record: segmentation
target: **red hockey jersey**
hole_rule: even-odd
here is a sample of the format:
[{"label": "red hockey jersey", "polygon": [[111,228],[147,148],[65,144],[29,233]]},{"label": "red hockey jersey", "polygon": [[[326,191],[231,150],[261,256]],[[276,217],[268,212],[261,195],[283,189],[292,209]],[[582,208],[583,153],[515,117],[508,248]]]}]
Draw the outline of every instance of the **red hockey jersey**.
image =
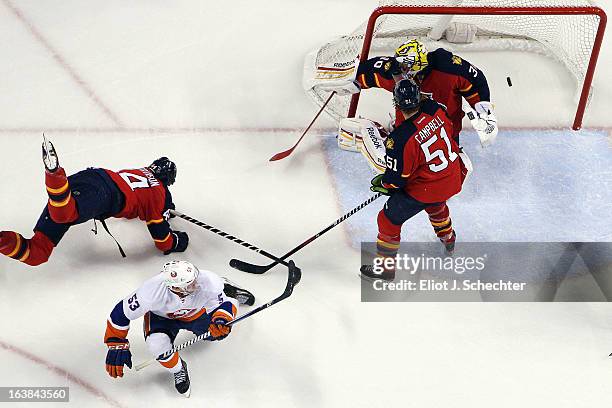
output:
[{"label": "red hockey jersey", "polygon": [[425,99],[422,103],[420,112],[402,122],[386,139],[386,161],[387,166],[382,180],[384,185],[389,188],[403,188],[410,196],[424,203],[433,203],[444,202],[454,195],[461,191],[463,177],[458,145],[450,136],[453,131],[452,122],[441,105],[430,99]]},{"label": "red hockey jersey", "polygon": [[[461,97],[465,97],[472,107],[480,101],[490,101],[490,93],[487,81],[483,72],[465,60],[441,48],[428,53],[428,66],[420,72],[414,78],[421,88],[421,92],[431,95],[434,100],[444,105],[453,124],[453,132],[449,135],[456,140],[462,128],[463,111]],[[376,57],[360,63],[357,75],[357,80],[362,89],[377,87],[393,92],[396,81],[393,74],[397,69],[397,62],[389,57]],[[400,112],[396,110],[396,128],[404,120]]]},{"label": "red hockey jersey", "polygon": [[104,169],[125,196],[125,203],[123,208],[119,213],[114,215],[115,218],[124,218],[129,219],[138,218],[146,223],[157,248],[163,251],[171,249],[175,243],[170,226],[168,222],[169,214],[168,210],[174,207],[169,190],[153,174],[148,168],[122,170],[117,172]]}]

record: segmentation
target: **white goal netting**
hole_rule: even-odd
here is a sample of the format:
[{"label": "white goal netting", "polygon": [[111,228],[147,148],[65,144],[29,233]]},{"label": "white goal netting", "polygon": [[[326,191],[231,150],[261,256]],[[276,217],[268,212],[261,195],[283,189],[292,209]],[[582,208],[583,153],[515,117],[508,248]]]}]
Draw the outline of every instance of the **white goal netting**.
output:
[{"label": "white goal netting", "polygon": [[[587,0],[433,0],[397,1],[381,0],[377,6],[408,6],[414,14],[382,15],[376,22],[369,56],[385,54],[392,55],[394,49],[409,38],[420,38],[431,50],[442,47],[454,52],[468,51],[505,50],[532,52],[543,54],[560,61],[575,78],[578,92],[582,89],[599,24],[599,16],[592,14],[559,15],[554,13],[556,8],[593,7],[594,3]],[[361,51],[367,24],[367,20],[351,33],[328,42],[312,52],[306,58],[304,69],[304,88],[320,107],[329,94],[314,87],[312,80],[318,66],[331,66],[335,63],[345,63],[354,59]],[[448,43],[445,39],[445,31],[450,23],[467,23],[478,27],[475,41],[465,44]],[[419,8],[441,6],[462,8],[486,8],[477,15],[459,15],[419,14]],[[347,115],[351,96],[335,96],[325,110],[336,120]],[[508,7],[527,7],[534,10],[532,15],[505,15],[491,14],[491,10]]]}]

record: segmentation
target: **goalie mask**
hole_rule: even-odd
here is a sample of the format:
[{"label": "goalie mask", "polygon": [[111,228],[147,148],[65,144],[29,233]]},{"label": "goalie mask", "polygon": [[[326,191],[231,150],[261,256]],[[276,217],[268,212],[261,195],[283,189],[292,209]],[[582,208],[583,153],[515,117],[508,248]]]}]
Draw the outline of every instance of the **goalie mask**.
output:
[{"label": "goalie mask", "polygon": [[428,62],[427,58],[428,52],[424,44],[420,41],[416,39],[413,39],[401,45],[396,49],[395,54],[396,59],[402,67],[403,71],[411,75],[415,74],[426,68],[428,66]]},{"label": "goalie mask", "polygon": [[176,178],[177,172],[177,168],[175,163],[170,160],[166,157],[161,157],[153,162],[153,163],[147,167],[151,170],[155,177],[167,186],[174,184]]},{"label": "goalie mask", "polygon": [[197,279],[199,272],[198,268],[189,262],[183,261],[171,261],[164,264],[162,270],[164,281],[169,290],[179,295],[185,296],[195,292],[198,288]]}]

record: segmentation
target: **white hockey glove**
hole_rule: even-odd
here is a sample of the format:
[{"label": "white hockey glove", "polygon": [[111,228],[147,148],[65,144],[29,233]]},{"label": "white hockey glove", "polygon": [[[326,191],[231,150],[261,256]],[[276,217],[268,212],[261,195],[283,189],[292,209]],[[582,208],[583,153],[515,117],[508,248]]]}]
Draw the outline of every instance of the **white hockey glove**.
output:
[{"label": "white hockey glove", "polygon": [[481,145],[484,148],[494,143],[498,133],[497,119],[493,113],[493,105],[487,101],[485,101],[476,103],[475,108],[475,113],[467,111],[467,115],[473,127],[477,131]]}]

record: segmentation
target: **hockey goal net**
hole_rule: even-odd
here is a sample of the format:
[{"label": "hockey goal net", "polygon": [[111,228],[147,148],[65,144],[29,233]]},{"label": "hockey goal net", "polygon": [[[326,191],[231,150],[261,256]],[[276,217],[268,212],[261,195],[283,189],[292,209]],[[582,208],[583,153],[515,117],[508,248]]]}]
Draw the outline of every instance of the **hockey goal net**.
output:
[{"label": "hockey goal net", "polygon": [[[591,84],[606,24],[606,13],[591,1],[583,0],[434,0],[396,1],[382,0],[368,20],[351,33],[329,42],[309,54],[306,59],[304,73],[304,88],[320,107],[330,94],[317,89],[312,80],[316,74],[317,67],[347,66],[357,55],[362,61],[372,55],[391,55],[395,49],[409,38],[418,38],[426,44],[430,50],[442,47],[454,52],[469,51],[520,51],[540,53],[556,59],[567,68],[576,81],[578,105],[573,127],[576,131],[580,128],[591,90]],[[355,115],[359,98],[357,94],[352,96],[334,96],[325,110],[336,120]],[[469,43],[459,44],[446,41],[445,32],[454,23],[473,25],[477,30],[476,39]]]}]

